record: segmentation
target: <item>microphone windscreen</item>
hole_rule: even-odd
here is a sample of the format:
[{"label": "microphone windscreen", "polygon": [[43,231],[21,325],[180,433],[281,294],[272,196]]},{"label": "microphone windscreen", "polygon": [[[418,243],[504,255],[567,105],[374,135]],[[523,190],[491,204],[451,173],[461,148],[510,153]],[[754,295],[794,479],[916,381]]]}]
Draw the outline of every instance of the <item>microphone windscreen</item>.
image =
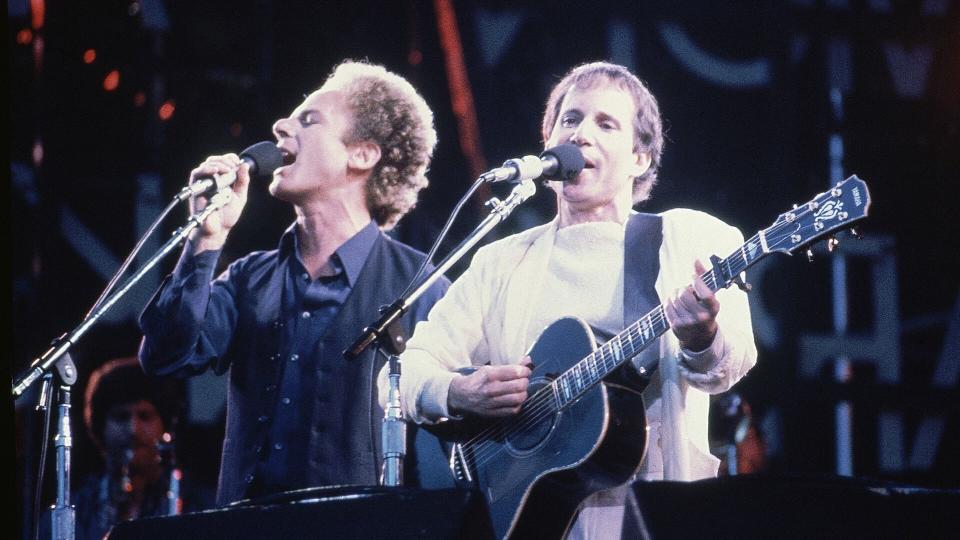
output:
[{"label": "microphone windscreen", "polygon": [[273,174],[274,170],[282,165],[282,156],[280,151],[273,142],[267,141],[262,141],[251,146],[242,151],[240,155],[241,159],[247,159],[251,161],[250,172],[251,176],[268,176]]},{"label": "microphone windscreen", "polygon": [[545,171],[544,177],[552,180],[569,181],[573,179],[581,172],[585,165],[585,160],[578,146],[568,143],[545,150],[540,156],[542,158],[549,156],[555,159],[557,163],[557,167],[553,170]]}]

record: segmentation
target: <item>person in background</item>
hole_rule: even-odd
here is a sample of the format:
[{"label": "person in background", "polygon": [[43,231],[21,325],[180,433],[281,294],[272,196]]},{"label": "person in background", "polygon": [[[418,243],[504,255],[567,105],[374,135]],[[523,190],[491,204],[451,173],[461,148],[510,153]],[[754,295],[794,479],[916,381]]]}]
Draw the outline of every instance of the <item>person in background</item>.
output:
[{"label": "person in background", "polygon": [[90,437],[99,451],[103,461],[103,468],[84,479],[70,499],[76,510],[76,539],[101,539],[113,525],[121,521],[146,517],[172,515],[209,508],[213,502],[212,492],[185,479],[176,463],[173,440],[181,400],[177,381],[167,378],[150,377],[144,374],[135,356],[108,361],[93,372],[86,387],[83,420]]}]

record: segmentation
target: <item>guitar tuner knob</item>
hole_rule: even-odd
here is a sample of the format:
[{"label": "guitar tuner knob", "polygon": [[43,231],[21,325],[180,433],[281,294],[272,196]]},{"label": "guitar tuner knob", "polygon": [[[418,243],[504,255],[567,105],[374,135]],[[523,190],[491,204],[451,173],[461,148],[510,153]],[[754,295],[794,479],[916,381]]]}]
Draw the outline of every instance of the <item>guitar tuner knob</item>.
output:
[{"label": "guitar tuner knob", "polygon": [[827,247],[828,251],[832,253],[835,248],[839,245],[839,241],[836,237],[832,236],[828,239],[827,243]]},{"label": "guitar tuner knob", "polygon": [[808,248],[806,251],[806,255],[808,260],[811,264],[814,260],[814,254],[812,250],[813,249]]}]

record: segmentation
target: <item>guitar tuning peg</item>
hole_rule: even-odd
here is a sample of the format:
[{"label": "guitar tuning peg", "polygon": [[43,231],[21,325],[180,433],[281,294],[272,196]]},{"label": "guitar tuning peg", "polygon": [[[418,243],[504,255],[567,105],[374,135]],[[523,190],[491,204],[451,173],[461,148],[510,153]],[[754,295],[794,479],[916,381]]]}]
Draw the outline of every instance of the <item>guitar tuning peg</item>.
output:
[{"label": "guitar tuning peg", "polygon": [[839,241],[836,237],[832,236],[830,236],[827,242],[827,246],[828,252],[832,253],[835,248],[839,245]]},{"label": "guitar tuning peg", "polygon": [[814,260],[814,256],[813,252],[811,248],[806,249],[806,255],[808,259],[808,262],[812,263]]},{"label": "guitar tuning peg", "polygon": [[737,285],[739,289],[743,291],[748,293],[752,290],[752,286],[750,283],[746,282],[742,279],[741,275],[737,275],[732,281]]},{"label": "guitar tuning peg", "polygon": [[850,231],[851,236],[858,240],[862,240],[863,237],[860,232],[855,229],[856,228],[851,228]]}]

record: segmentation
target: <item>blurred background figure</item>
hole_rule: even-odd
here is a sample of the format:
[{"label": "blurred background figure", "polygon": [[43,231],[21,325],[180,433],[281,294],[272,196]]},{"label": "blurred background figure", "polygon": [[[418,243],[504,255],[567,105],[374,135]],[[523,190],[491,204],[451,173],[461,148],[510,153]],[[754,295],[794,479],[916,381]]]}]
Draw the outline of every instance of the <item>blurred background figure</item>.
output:
[{"label": "blurred background figure", "polygon": [[81,479],[70,500],[76,508],[76,536],[77,540],[102,538],[114,523],[141,517],[170,515],[207,508],[212,502],[212,491],[202,489],[183,479],[174,454],[174,436],[181,400],[177,380],[145,376],[134,356],[109,361],[92,373],[86,389],[83,417],[85,425],[103,460],[103,468]]},{"label": "blurred background figure", "polygon": [[712,396],[709,420],[709,432],[711,452],[721,460],[719,472],[720,476],[764,472],[767,467],[767,445],[754,417],[750,406],[739,393],[731,391]]}]

